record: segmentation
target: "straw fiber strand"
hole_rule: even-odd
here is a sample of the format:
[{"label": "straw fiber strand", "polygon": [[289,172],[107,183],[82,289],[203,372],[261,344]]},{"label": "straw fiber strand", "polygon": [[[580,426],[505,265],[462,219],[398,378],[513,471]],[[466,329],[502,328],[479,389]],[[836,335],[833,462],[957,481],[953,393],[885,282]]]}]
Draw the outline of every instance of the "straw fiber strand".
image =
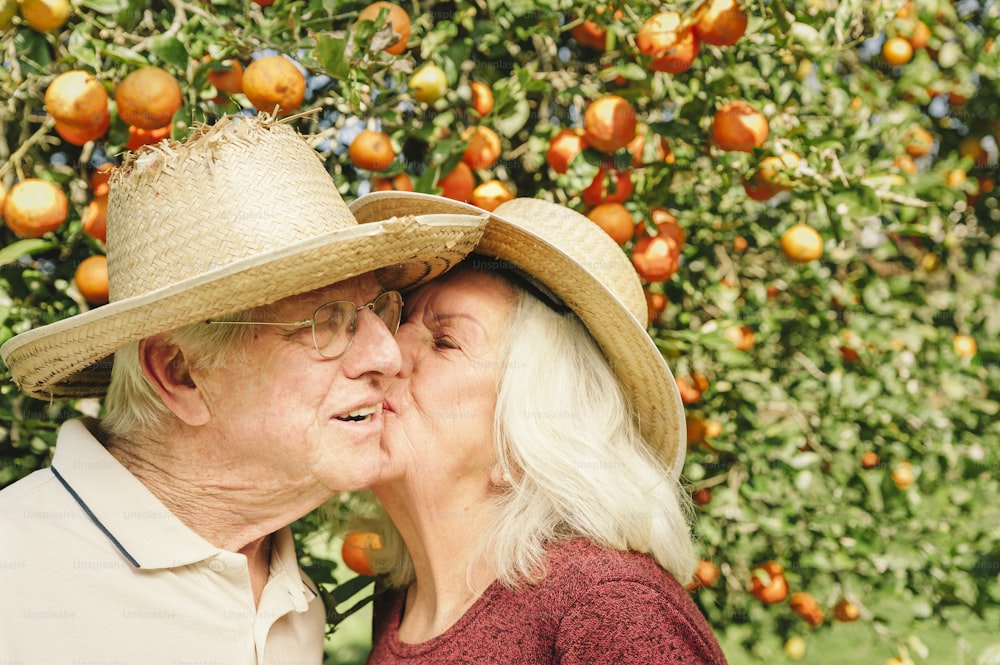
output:
[{"label": "straw fiber strand", "polygon": [[[306,238],[353,226],[353,219],[317,154],[287,125],[276,125],[261,133],[250,122],[240,121],[217,125],[217,131],[201,133],[189,143],[147,147],[130,158],[117,172],[109,198],[109,217],[120,223],[108,225],[109,278],[112,301],[122,300],[153,289],[175,284],[191,276]],[[205,233],[222,225],[225,233]]]}]

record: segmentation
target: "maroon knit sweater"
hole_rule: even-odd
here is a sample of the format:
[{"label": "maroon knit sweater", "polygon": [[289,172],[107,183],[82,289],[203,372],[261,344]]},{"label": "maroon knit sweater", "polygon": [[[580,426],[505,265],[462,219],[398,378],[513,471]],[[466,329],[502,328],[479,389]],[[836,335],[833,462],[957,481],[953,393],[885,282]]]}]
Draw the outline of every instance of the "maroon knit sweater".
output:
[{"label": "maroon knit sweater", "polygon": [[629,664],[723,665],[727,662],[705,619],[677,581],[646,555],[605,550],[579,539],[551,546],[546,579],[511,591],[495,581],[453,626],[437,637],[418,644],[402,643],[398,634],[406,591],[387,592],[376,601],[372,652],[367,662],[374,665],[405,663],[433,664],[520,665],[558,663],[565,665]]}]

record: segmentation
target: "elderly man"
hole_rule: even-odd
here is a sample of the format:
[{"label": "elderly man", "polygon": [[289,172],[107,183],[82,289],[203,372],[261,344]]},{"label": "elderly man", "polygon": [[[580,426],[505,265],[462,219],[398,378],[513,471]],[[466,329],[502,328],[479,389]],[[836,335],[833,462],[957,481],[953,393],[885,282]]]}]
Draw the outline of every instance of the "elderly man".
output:
[{"label": "elderly man", "polygon": [[403,304],[398,290],[436,276],[463,258],[480,237],[485,219],[475,215],[429,215],[358,224],[339,195],[317,154],[291,127],[268,119],[228,118],[195,132],[185,143],[156,145],[128,158],[112,179],[108,217],[110,304],[16,336],[2,347],[3,357],[22,392],[44,399],[106,394],[104,418],[68,421],[60,430],[52,465],[0,491],[0,663],[322,663],[325,613],[314,585],[299,569],[288,524],[338,492],[366,488],[381,472],[382,378],[398,372],[401,358],[393,337]]}]

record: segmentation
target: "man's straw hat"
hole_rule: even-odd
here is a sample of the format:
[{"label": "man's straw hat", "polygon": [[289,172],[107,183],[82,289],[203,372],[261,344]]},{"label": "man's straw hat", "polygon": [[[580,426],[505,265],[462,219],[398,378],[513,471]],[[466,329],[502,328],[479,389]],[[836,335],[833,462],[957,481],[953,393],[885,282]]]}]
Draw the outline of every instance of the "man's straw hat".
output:
[{"label": "man's straw hat", "polygon": [[[599,227],[583,215],[562,206],[538,199],[517,198],[501,205],[491,215],[475,253],[509,263],[549,289],[578,316],[601,347],[633,409],[644,439],[676,475],[681,473],[686,445],[686,431],[683,406],[672,372],[646,330],[648,310],[641,282],[624,251]],[[361,223],[391,216],[473,212],[477,208],[438,196],[401,192],[379,192],[364,196],[350,204],[350,208]]]},{"label": "man's straw hat", "polygon": [[226,117],[213,126],[198,128],[183,142],[165,142],[129,155],[112,176],[109,194],[107,240],[110,304],[19,334],[0,347],[0,352],[15,382],[27,394],[44,399],[102,395],[107,388],[114,351],[146,337],[192,323],[268,304],[377,269],[385,287],[395,289],[416,285],[446,271],[473,249],[483,230],[486,215],[477,209],[416,216],[392,213],[393,220],[359,224],[342,199],[319,156],[291,126],[266,118]]}]

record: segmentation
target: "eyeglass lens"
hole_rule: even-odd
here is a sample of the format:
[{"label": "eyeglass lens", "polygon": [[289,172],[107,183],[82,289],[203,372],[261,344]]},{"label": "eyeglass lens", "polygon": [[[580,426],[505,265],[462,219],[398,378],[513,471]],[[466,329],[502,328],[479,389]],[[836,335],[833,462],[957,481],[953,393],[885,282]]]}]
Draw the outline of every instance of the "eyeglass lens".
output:
[{"label": "eyeglass lens", "polygon": [[324,357],[335,358],[347,351],[353,340],[356,332],[358,316],[361,309],[368,308],[385,324],[391,334],[395,334],[400,322],[402,307],[402,298],[398,292],[390,291],[381,294],[370,303],[359,308],[351,301],[336,301],[322,305],[315,312],[313,330],[316,347]]}]

